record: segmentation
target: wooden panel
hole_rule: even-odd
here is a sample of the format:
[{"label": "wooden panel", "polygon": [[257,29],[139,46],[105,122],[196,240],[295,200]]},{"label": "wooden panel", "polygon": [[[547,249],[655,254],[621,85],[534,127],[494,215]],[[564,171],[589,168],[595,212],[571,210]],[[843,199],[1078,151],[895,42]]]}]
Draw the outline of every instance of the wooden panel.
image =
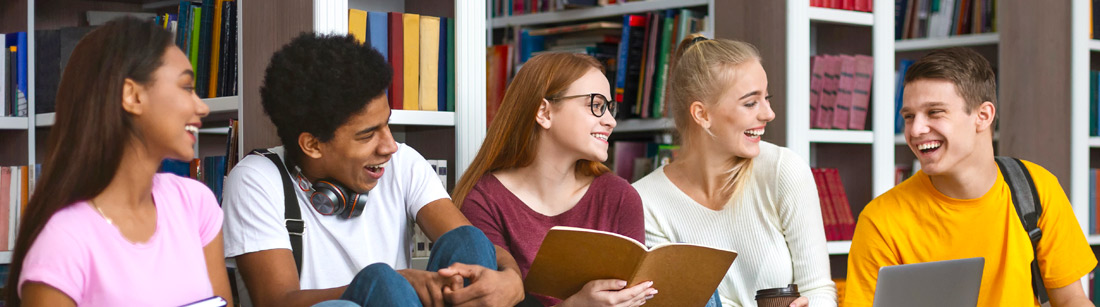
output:
[{"label": "wooden panel", "polygon": [[27,146],[28,142],[28,133],[24,130],[0,130],[0,166],[5,166],[28,165],[28,160],[27,158],[28,154]]},{"label": "wooden panel", "polygon": [[777,114],[776,118],[768,124],[768,133],[763,136],[764,140],[782,146],[786,144],[786,85],[786,36],[786,17],[787,1],[731,0],[714,0],[714,6],[714,37],[743,41],[755,45],[763,58],[762,66],[767,73],[769,82],[768,91],[774,94],[771,102],[773,111]]},{"label": "wooden panel", "polygon": [[1010,1],[999,4],[997,10],[1001,43],[999,73],[999,104],[1000,154],[1026,159],[1041,165],[1057,176],[1068,194],[1070,194],[1070,141],[1071,122],[1067,119],[1071,117],[1070,47],[1071,11],[1069,1]]},{"label": "wooden panel", "polygon": [[245,154],[252,149],[276,146],[280,144],[273,125],[270,120],[264,113],[259,94],[264,72],[273,53],[303,31],[313,31],[313,2],[297,0],[272,0],[250,1],[245,0],[240,2],[240,36],[242,40],[240,50],[242,56],[240,92],[242,97],[241,140],[243,148],[240,153]]},{"label": "wooden panel", "polygon": [[415,149],[426,159],[447,159],[448,175],[447,181],[448,192],[452,191],[456,181],[455,174],[455,142],[451,141],[449,137],[455,135],[455,129],[451,127],[427,126],[409,126],[402,128],[395,126],[391,126],[392,129],[403,131],[406,144]]},{"label": "wooden panel", "polygon": [[[142,9],[141,3],[109,1],[75,0],[37,0],[35,3],[35,28],[40,30],[45,29],[57,29],[67,27],[88,26],[86,11],[92,11],[140,12],[150,12]],[[173,14],[176,9],[172,8]]]},{"label": "wooden panel", "polygon": [[455,9],[454,0],[405,0],[405,12],[438,17],[454,18],[454,11]]},{"label": "wooden panel", "polygon": [[27,0],[4,0],[0,2],[0,33],[23,32],[27,31]]}]

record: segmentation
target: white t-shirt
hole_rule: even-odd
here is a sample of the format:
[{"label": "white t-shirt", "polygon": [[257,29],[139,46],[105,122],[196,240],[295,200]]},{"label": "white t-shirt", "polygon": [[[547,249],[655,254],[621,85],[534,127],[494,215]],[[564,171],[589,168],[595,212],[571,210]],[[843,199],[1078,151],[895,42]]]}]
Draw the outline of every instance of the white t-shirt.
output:
[{"label": "white t-shirt", "polygon": [[[429,203],[449,196],[436,174],[426,160],[411,147],[401,143],[375,188],[370,191],[363,214],[357,218],[346,219],[318,214],[310,204],[311,184],[295,175],[293,184],[305,226],[303,237],[302,269],[300,283],[302,289],[323,289],[347,285],[360,270],[368,265],[381,262],[398,269],[409,268],[413,227],[417,212]],[[248,155],[237,164],[226,179],[223,198],[225,254],[227,258],[258,251],[274,249],[291,249],[288,232],[285,226],[283,176],[268,158],[257,155]],[[283,157],[285,151],[281,146],[269,150]]]}]

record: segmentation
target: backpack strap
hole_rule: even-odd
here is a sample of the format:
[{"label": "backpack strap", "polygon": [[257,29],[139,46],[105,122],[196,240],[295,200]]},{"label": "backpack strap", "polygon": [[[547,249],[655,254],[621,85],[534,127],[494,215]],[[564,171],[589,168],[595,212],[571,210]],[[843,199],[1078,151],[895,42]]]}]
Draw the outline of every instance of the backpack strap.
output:
[{"label": "backpack strap", "polygon": [[251,154],[258,154],[267,158],[277,166],[282,176],[284,195],[284,224],[289,234],[289,238],[297,272],[301,278],[302,254],[302,247],[303,235],[305,227],[304,222],[301,217],[301,212],[296,194],[295,193],[289,171],[280,157],[276,154],[265,149],[256,149]]},{"label": "backpack strap", "polygon": [[1020,160],[1011,157],[997,156],[995,159],[1006,182],[1009,186],[1012,196],[1013,203],[1019,218],[1032,243],[1034,257],[1031,263],[1031,269],[1033,293],[1043,307],[1050,306],[1049,300],[1038,263],[1037,247],[1043,233],[1038,226],[1038,221],[1043,209],[1039,203],[1038,193],[1031,176],[1024,164]]}]

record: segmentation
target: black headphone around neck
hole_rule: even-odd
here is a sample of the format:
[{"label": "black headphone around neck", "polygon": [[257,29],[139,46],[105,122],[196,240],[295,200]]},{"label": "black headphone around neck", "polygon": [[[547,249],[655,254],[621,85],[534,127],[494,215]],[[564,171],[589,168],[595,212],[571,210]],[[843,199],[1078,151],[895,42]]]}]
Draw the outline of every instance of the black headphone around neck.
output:
[{"label": "black headphone around neck", "polygon": [[369,193],[358,193],[348,188],[346,188],[336,181],[331,179],[319,179],[312,186],[313,191],[310,196],[310,202],[315,211],[323,215],[330,216],[334,215],[338,217],[348,219],[358,217],[363,213],[366,203],[367,197]]}]

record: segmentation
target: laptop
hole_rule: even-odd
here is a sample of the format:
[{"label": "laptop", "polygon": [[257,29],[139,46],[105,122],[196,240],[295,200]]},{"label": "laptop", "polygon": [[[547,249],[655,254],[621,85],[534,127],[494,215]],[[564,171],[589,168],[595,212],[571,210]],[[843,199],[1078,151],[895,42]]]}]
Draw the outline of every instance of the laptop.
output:
[{"label": "laptop", "polygon": [[959,306],[977,306],[984,265],[984,257],[972,258],[899,265],[883,267],[879,271],[873,305],[877,307],[940,306],[944,307]]}]

